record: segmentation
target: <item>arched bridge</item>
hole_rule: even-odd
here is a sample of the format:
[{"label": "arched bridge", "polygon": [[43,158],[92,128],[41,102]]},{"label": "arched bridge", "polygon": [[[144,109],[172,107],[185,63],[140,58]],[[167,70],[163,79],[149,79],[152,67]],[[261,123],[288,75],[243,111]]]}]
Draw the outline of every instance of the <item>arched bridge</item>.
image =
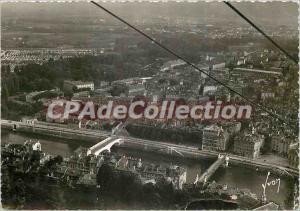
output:
[{"label": "arched bridge", "polygon": [[200,177],[197,182],[204,183],[206,183],[210,178],[223,163],[225,163],[226,166],[228,166],[229,158],[229,156],[225,155],[227,156],[219,154],[218,157],[218,159],[203,173]]},{"label": "arched bridge", "polygon": [[107,150],[108,151],[110,152],[111,147],[116,144],[120,145],[121,144],[124,142],[122,139],[117,137],[117,134],[125,128],[128,123],[129,122],[122,123],[124,122],[120,122],[116,127],[112,129],[111,136],[93,146],[88,149],[87,154],[88,155],[93,154],[97,156],[101,153]]},{"label": "arched bridge", "polygon": [[108,151],[110,152],[111,147],[116,144],[120,145],[121,144],[124,142],[121,138],[113,137],[108,137],[108,138],[104,140],[89,148],[87,152],[87,155],[93,154],[97,156],[101,153],[107,150]]}]

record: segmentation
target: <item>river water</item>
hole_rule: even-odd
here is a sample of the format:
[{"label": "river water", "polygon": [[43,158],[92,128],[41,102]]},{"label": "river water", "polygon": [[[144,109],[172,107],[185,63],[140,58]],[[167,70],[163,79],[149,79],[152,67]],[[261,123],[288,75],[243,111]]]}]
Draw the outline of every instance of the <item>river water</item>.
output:
[{"label": "river water", "polygon": [[[255,170],[241,166],[230,166],[227,168],[219,168],[211,179],[219,183],[228,185],[228,187],[235,187],[241,189],[246,188],[257,194],[260,198],[262,191],[262,186],[265,182],[266,177],[266,173],[258,172]],[[187,169],[187,182],[193,182],[195,179],[197,174],[200,176],[213,162],[213,160],[202,159],[202,160],[191,159],[176,157],[172,157],[165,155],[158,154],[150,152],[143,152],[131,149],[117,148],[116,150],[118,154],[124,154],[128,156],[131,156],[142,159],[142,161],[164,164],[175,164],[183,167]],[[55,155],[70,156],[74,150],[80,146],[88,147],[92,144],[87,144],[77,141],[70,142],[62,139],[44,136],[29,134],[24,134],[2,131],[1,136],[1,143],[14,143],[23,144],[25,140],[30,140],[35,141],[39,140],[42,145],[42,150],[51,154]],[[286,178],[280,178],[280,186],[279,193],[277,193],[278,185],[267,187],[266,191],[268,199],[284,207],[284,202],[287,196],[292,190],[288,187]],[[268,181],[271,181],[279,177],[271,174]]]}]

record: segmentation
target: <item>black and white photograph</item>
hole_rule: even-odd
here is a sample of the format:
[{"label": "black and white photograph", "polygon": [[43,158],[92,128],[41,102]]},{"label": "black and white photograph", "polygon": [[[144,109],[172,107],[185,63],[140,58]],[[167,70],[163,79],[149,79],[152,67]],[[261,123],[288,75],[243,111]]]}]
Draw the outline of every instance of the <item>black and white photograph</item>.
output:
[{"label": "black and white photograph", "polygon": [[123,1],[119,0],[93,1],[7,1],[0,2],[1,77],[1,208],[7,210],[299,210],[299,202],[299,6],[298,1],[175,1]]}]

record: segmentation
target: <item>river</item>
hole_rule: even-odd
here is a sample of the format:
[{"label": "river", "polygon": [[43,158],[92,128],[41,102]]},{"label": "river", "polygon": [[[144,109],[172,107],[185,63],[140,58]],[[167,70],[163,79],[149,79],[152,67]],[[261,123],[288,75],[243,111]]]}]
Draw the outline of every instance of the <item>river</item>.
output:
[{"label": "river", "polygon": [[[258,172],[255,170],[241,166],[230,166],[227,168],[219,168],[211,179],[219,183],[226,184],[230,187],[236,187],[240,189],[246,188],[257,194],[260,198],[262,191],[262,186],[265,182],[266,177],[266,173]],[[154,154],[151,152],[143,152],[131,149],[116,148],[117,153],[140,158],[144,161],[155,163],[168,164],[175,164],[183,167],[187,169],[187,182],[193,182],[195,179],[197,174],[200,176],[213,162],[213,160],[204,159],[200,160],[175,157],[171,157],[166,155]],[[71,142],[67,140],[44,136],[29,134],[25,134],[2,131],[1,136],[1,143],[15,143],[22,144],[26,140],[30,139],[33,141],[39,140],[42,145],[42,150],[51,154],[55,155],[70,156],[74,150],[80,146],[88,147],[92,144],[83,144],[78,141]],[[284,206],[284,202],[287,196],[292,190],[287,187],[287,178],[280,178],[280,186],[279,193],[277,193],[277,185],[267,187],[266,191],[268,199]],[[271,181],[279,177],[271,174],[268,181]]]}]

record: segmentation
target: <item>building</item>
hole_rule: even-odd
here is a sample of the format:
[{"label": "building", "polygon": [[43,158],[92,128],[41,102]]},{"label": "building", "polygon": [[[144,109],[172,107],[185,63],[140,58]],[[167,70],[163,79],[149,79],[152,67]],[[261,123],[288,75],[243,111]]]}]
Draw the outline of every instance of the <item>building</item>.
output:
[{"label": "building", "polygon": [[255,210],[278,210],[279,206],[275,203],[274,202],[270,202],[266,204],[265,204],[254,209]]},{"label": "building", "polygon": [[[210,69],[209,65],[204,63],[199,63],[198,62],[197,67],[203,71],[208,73]],[[205,74],[201,72],[201,74],[200,72],[201,78],[205,78],[209,77]]]},{"label": "building", "polygon": [[183,66],[181,65],[186,65],[186,62],[183,61],[179,59],[177,60],[173,60],[165,62],[161,68],[160,69],[161,72],[163,72],[171,70],[176,67]]},{"label": "building", "polygon": [[30,93],[29,93],[25,96],[26,102],[34,102],[35,101],[34,98],[35,97],[47,91],[35,91]]},{"label": "building", "polygon": [[258,69],[242,68],[235,68],[233,69],[235,72],[239,72],[245,74],[258,74],[262,76],[262,75],[267,76],[279,76],[283,74],[280,72],[274,71],[270,71]]},{"label": "building", "polygon": [[253,129],[252,133],[247,133],[249,132],[242,133],[235,137],[234,142],[234,152],[235,154],[254,159],[259,157],[260,153],[260,150],[264,143],[264,137],[261,135],[256,134],[254,130]]},{"label": "building", "polygon": [[205,87],[204,85],[203,92],[203,96],[213,95],[216,91],[217,91],[218,87],[213,85],[206,85]]},{"label": "building", "polygon": [[121,80],[113,81],[112,84],[113,87],[116,86],[120,85],[126,87],[127,89],[125,90],[127,90],[124,94],[128,95],[126,96],[131,96],[144,95],[145,93],[145,86],[143,80],[143,79],[135,77],[136,78],[130,78]]},{"label": "building", "polygon": [[113,86],[116,85],[125,85],[125,86],[137,84],[142,84],[143,82],[144,81],[140,78],[136,77],[132,78],[130,78],[119,80],[114,81],[110,84]]},{"label": "building", "polygon": [[100,87],[102,88],[110,86],[110,83],[107,81],[100,81]]},{"label": "building", "polygon": [[74,93],[73,97],[77,98],[84,97],[90,97],[90,95],[89,91],[82,91]]},{"label": "building", "polygon": [[239,122],[223,122],[218,124],[221,124],[219,125],[215,124],[208,126],[203,129],[202,144],[202,150],[224,151],[229,147],[231,138],[232,136],[240,131],[241,127],[241,123]]},{"label": "building", "polygon": [[202,150],[224,151],[226,150],[229,142],[229,133],[220,126],[219,126],[215,124],[208,126],[203,129],[202,148]]},{"label": "building", "polygon": [[271,148],[272,152],[276,153],[285,157],[289,156],[288,155],[289,147],[292,142],[292,140],[281,135],[277,134],[277,135],[272,137],[271,144]]},{"label": "building", "polygon": [[77,90],[81,90],[85,89],[84,90],[88,89],[92,91],[94,91],[94,83],[92,82],[81,81],[77,81],[65,80],[63,86],[65,91],[72,91],[72,92]]},{"label": "building", "polygon": [[269,98],[275,98],[275,93],[271,91],[267,92],[269,91],[265,91],[261,93],[261,99],[264,100],[268,99]]},{"label": "building", "polygon": [[186,169],[180,167],[175,165],[167,166],[155,165],[151,163],[144,163],[139,159],[132,158],[130,157],[122,156],[116,163],[116,169],[120,171],[129,171],[134,173],[138,175],[143,183],[148,183],[150,182],[155,183],[155,182],[160,180],[161,179],[165,179],[173,184],[173,186],[177,189],[182,189],[184,184],[186,183]]},{"label": "building", "polygon": [[299,143],[293,143],[295,144],[291,144],[289,147],[288,153],[288,157],[289,165],[295,168],[298,168],[299,164]]},{"label": "building", "polygon": [[142,84],[135,84],[133,85],[128,85],[128,94],[127,92],[128,96],[146,95],[145,94],[145,86]]},{"label": "building", "polygon": [[94,92],[94,96],[111,96],[111,93],[110,92],[112,88],[111,86],[107,86],[107,87],[100,88],[95,90]]},{"label": "building", "polygon": [[225,67],[225,62],[219,62],[221,63],[216,63],[212,64],[212,70],[218,70],[226,68]]}]

